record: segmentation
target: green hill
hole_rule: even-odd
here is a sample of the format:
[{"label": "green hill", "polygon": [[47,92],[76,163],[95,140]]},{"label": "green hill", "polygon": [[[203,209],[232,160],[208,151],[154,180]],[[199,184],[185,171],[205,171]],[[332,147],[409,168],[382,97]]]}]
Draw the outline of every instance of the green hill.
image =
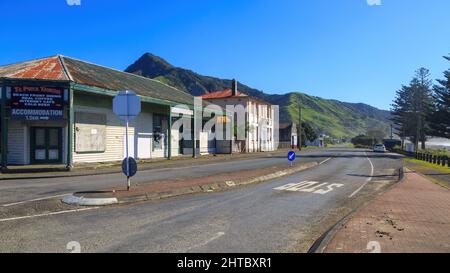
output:
[{"label": "green hill", "polygon": [[[318,131],[334,137],[352,137],[357,135],[366,133],[368,129],[381,129],[387,133],[389,128],[389,112],[361,103],[350,103],[320,98],[302,93],[296,92],[280,95],[275,95],[267,94],[262,91],[252,88],[243,84],[239,84],[239,90],[244,93],[262,99],[280,107],[280,121],[285,122],[296,121],[298,118],[298,106],[297,102],[300,97],[302,104],[302,117]],[[146,53],[133,64],[128,67],[125,71],[158,80],[164,83],[196,96],[210,92],[220,90],[231,87],[231,80],[223,79],[200,75],[192,71],[181,68],[174,67],[163,59],[150,53]]]}]

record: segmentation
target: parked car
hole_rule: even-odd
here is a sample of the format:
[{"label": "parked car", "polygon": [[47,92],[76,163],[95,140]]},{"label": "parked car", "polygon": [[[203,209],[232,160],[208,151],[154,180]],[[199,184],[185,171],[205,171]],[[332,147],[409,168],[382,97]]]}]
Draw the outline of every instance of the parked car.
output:
[{"label": "parked car", "polygon": [[373,147],[373,151],[376,152],[384,152],[382,153],[386,152],[386,148],[385,145],[381,144],[377,144]]}]

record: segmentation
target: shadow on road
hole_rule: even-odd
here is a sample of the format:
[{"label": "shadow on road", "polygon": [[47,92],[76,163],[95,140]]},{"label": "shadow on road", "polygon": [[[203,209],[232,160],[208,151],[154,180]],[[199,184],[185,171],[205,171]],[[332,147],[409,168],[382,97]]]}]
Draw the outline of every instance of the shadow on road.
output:
[{"label": "shadow on road", "polygon": [[361,177],[365,177],[370,178],[368,177],[375,178],[391,177],[395,177],[399,176],[397,174],[387,175],[374,175],[372,176],[368,175],[352,174],[347,174],[348,176]]},{"label": "shadow on road", "polygon": [[[393,159],[397,159],[404,158],[404,155],[388,153],[375,153],[370,150],[356,149],[346,149],[327,149],[325,152],[321,153],[310,154],[303,151],[299,152],[296,152],[298,158],[368,158],[378,158]],[[274,156],[271,158],[285,158],[285,156]]]}]

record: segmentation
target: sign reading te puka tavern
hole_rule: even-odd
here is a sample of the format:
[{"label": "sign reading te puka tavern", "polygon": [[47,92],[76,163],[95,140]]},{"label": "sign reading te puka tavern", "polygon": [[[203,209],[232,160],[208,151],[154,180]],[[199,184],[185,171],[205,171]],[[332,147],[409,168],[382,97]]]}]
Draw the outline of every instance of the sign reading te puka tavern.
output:
[{"label": "sign reading te puka tavern", "polygon": [[64,89],[60,88],[36,86],[16,86],[11,89],[11,119],[28,120],[61,120],[64,116],[63,111],[64,93]]}]

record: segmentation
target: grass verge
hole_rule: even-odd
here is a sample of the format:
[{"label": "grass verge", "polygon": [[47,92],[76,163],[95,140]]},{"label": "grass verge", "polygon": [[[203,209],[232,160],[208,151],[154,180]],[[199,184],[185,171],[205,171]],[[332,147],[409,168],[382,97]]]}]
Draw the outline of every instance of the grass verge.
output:
[{"label": "grass verge", "polygon": [[419,173],[420,173],[425,176],[431,181],[436,184],[448,189],[450,189],[450,185],[449,183],[435,177],[436,176],[427,175],[431,169],[432,170],[442,174],[446,174],[450,175],[450,168],[446,166],[443,166],[434,164],[411,158],[404,158],[404,162],[405,161],[408,168]]},{"label": "grass verge", "polygon": [[411,158],[405,158],[404,160],[411,163],[416,164],[423,167],[432,169],[445,173],[450,173],[450,168],[446,166],[439,165],[427,162],[424,161]]}]

